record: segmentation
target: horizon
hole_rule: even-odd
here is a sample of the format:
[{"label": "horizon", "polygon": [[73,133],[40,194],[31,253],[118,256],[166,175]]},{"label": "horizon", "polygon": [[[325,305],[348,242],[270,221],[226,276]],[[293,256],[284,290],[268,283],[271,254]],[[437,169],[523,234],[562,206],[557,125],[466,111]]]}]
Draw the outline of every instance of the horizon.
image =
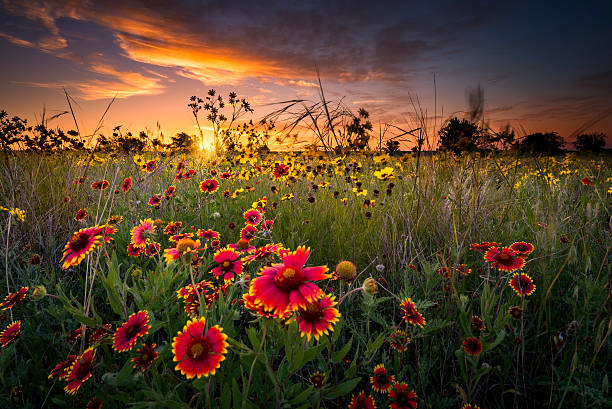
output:
[{"label": "horizon", "polygon": [[[612,35],[612,30],[605,18],[612,9],[610,4],[595,0],[590,6],[562,3],[549,10],[543,3],[526,8],[526,2],[482,7],[487,3],[443,1],[428,5],[394,5],[390,14],[388,4],[306,2],[296,6],[275,1],[265,8],[251,2],[239,5],[182,3],[168,10],[165,4],[126,1],[91,4],[68,1],[12,2],[1,0],[0,50],[6,57],[1,71],[0,108],[36,123],[44,107],[51,115],[69,109],[63,89],[70,93],[82,136],[92,132],[113,96],[117,96],[99,132],[109,135],[117,124],[136,134],[141,130],[162,131],[167,140],[180,131],[197,135],[197,126],[188,105],[190,95],[204,96],[212,87],[225,96],[233,90],[252,104],[255,114],[243,118],[256,120],[270,111],[272,103],[298,98],[317,99],[317,69],[328,99],[341,100],[355,112],[361,107],[369,111],[376,135],[379,122],[406,128],[414,118],[411,98],[424,108],[432,133],[443,121],[466,110],[468,90],[483,87],[485,100],[484,116],[494,130],[509,124],[521,135],[538,132],[558,132],[571,146],[573,133],[606,133],[608,147],[612,144],[612,57],[606,50]],[[72,117],[68,113],[49,125],[74,130]]]}]

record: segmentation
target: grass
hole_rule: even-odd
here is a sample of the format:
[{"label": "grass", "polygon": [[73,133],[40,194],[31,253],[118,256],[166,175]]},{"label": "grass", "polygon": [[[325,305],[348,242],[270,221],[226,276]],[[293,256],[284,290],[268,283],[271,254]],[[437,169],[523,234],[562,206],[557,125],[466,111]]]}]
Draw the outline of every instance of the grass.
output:
[{"label": "grass", "polygon": [[[19,222],[2,211],[0,239],[9,263],[4,265],[11,293],[23,285],[31,288],[25,301],[12,309],[13,319],[22,319],[22,336],[1,351],[0,402],[7,407],[84,407],[94,396],[104,401],[104,407],[199,407],[345,407],[362,389],[376,400],[377,407],[386,407],[393,399],[372,390],[369,380],[377,363],[384,363],[389,373],[418,395],[419,408],[460,408],[465,402],[483,407],[609,407],[608,375],[610,348],[610,269],[612,167],[609,157],[574,155],[526,158],[503,154],[458,157],[441,155],[388,157],[362,154],[333,159],[324,154],[279,154],[216,160],[192,154],[185,163],[196,172],[192,180],[175,181],[177,156],[149,153],[147,159],[158,159],[161,165],[151,174],[142,171],[131,156],[100,157],[93,161],[77,154],[46,156],[14,154],[1,165],[0,205],[26,210],[26,221]],[[212,228],[220,233],[222,245],[236,242],[244,222],[241,214],[265,195],[269,201],[265,217],[275,222],[271,235],[257,234],[256,247],[272,241],[294,251],[300,244],[312,248],[307,265],[335,267],[342,259],[355,262],[359,275],[350,285],[334,279],[316,283],[338,300],[371,276],[379,283],[377,296],[357,289],[337,306],[342,316],[330,335],[308,342],[299,335],[297,325],[257,317],[237,302],[248,289],[248,281],[238,280],[203,313],[210,326],[220,324],[229,337],[228,353],[214,376],[191,381],[174,369],[172,340],[189,319],[175,291],[191,282],[192,268],[180,262],[166,263],[162,256],[131,258],[126,251],[132,228],[145,218],[183,222],[182,231]],[[145,372],[132,368],[130,360],[137,352],[115,353],[109,340],[98,344],[92,379],[85,381],[75,396],[64,394],[65,381],[47,377],[52,368],[71,353],[80,353],[90,343],[84,337],[70,343],[66,336],[83,324],[96,329],[107,323],[115,329],[137,310],[149,310],[152,327],[143,342],[157,344],[159,356]],[[521,240],[534,244],[523,271],[532,277],[537,288],[532,296],[518,297],[507,284],[511,275],[492,268],[470,244],[492,240],[506,246]],[[124,216],[112,241],[66,272],[61,267],[62,249],[75,230],[104,223],[113,214]],[[400,301],[409,296],[428,323],[422,328],[403,323]],[[199,191],[199,182],[228,170],[235,176],[220,182],[220,189],[210,196]],[[400,353],[390,347],[389,336],[399,327],[412,338],[407,351]],[[174,183],[177,193],[157,209],[147,205],[148,199]],[[208,272],[215,264],[210,249],[202,253],[201,277],[219,285]],[[477,336],[484,348],[478,356],[467,356],[462,341]],[[445,279],[437,271],[463,263],[472,270],[467,277],[455,272]],[[326,374],[325,387],[316,390],[307,380],[316,370]],[[394,167],[394,179],[379,181],[373,172],[387,166]],[[291,165],[290,174],[277,180],[272,174],[277,162]],[[93,191],[88,185],[103,178],[111,183],[107,190]],[[487,326],[483,332],[471,327],[471,315],[479,315]],[[121,192],[121,182],[130,175],[134,183],[127,195]],[[87,208],[89,215],[81,223],[73,220],[77,209]],[[507,312],[514,306],[524,309],[522,319],[512,319]],[[254,278],[262,265],[251,264],[244,270]],[[33,288],[44,285],[47,296],[32,296]],[[39,266],[27,263],[34,252],[43,258]],[[162,252],[174,244],[159,234]],[[359,181],[367,196],[354,194]],[[593,178],[593,186],[580,183],[584,176]],[[233,199],[222,194],[242,189]],[[372,207],[363,207],[365,198],[375,201]],[[73,183],[78,176],[87,178],[83,184]]]}]

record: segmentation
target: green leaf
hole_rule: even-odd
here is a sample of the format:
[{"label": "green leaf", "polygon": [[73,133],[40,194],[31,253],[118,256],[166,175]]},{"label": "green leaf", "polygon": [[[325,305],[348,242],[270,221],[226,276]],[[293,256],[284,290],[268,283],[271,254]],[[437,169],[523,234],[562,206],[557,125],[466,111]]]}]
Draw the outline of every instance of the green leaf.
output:
[{"label": "green leaf", "polygon": [[334,389],[329,393],[328,392],[327,397],[332,399],[349,394],[359,383],[361,380],[361,378],[355,378],[348,381],[344,382],[340,384]]},{"label": "green leaf", "polygon": [[353,341],[353,336],[349,341],[341,350],[337,351],[332,354],[332,362],[337,363],[339,362],[346,356],[350,349]]},{"label": "green leaf", "polygon": [[304,402],[310,397],[312,396],[313,387],[311,386],[305,390],[289,401],[290,405],[295,405],[300,404]]}]

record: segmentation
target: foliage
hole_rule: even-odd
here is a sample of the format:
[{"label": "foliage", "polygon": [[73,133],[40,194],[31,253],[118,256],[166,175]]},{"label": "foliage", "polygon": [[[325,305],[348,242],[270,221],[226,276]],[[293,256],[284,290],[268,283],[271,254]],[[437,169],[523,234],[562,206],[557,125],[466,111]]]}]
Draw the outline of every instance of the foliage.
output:
[{"label": "foliage", "polygon": [[582,134],[578,135],[575,144],[576,149],[583,152],[598,152],[602,150],[605,145],[606,139],[606,135],[602,133],[594,133],[590,134]]},{"label": "foliage", "polygon": [[557,153],[561,151],[565,145],[565,142],[563,138],[555,132],[541,133],[539,132],[527,135],[518,142],[518,149],[522,152],[533,154],[552,153]]}]

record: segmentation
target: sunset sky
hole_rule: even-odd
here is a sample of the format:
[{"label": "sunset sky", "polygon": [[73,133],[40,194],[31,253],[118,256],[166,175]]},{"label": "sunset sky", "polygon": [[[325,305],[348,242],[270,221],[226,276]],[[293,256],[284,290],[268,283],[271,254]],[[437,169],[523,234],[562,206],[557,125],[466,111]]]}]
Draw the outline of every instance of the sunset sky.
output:
[{"label": "sunset sky", "polygon": [[[474,1],[370,1],[156,1],[28,1],[0,0],[0,108],[36,123],[44,107],[50,115],[68,109],[62,88],[66,88],[79,104],[74,106],[82,134],[92,133],[112,96],[118,98],[105,118],[102,132],[108,134],[115,125],[136,132],[145,129],[158,133],[158,122],[165,136],[181,131],[194,134],[198,131],[187,105],[190,95],[204,96],[211,87],[225,94],[233,90],[253,104],[255,120],[271,110],[270,103],[297,98],[316,99],[316,67],[329,98],[341,99],[356,111],[361,106],[370,111],[373,122],[407,126],[413,110],[408,97],[418,98],[434,124],[434,73],[437,87],[437,124],[466,109],[466,90],[481,85],[485,93],[485,117],[494,129],[508,123],[519,129],[518,134],[554,130],[566,138],[587,123],[593,123],[586,132],[603,132],[612,138],[612,7],[609,1],[504,2]],[[67,129],[75,128],[67,115],[52,123]]]}]

